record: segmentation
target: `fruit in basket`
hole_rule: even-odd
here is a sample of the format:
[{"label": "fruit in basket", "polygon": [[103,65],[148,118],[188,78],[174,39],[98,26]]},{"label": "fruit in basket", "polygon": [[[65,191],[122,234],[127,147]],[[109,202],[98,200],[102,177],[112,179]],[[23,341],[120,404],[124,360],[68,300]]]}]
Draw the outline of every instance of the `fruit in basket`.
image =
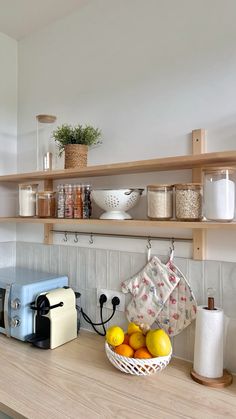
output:
[{"label": "fruit in basket", "polygon": [[132,322],[131,321],[128,325],[128,329],[127,331],[128,335],[131,335],[136,332],[142,332],[139,326]]},{"label": "fruit in basket", "polygon": [[136,350],[134,354],[134,358],[143,359],[148,359],[152,358],[152,356],[146,347],[142,347],[137,350]]},{"label": "fruit in basket", "polygon": [[162,356],[166,356],[170,354],[171,350],[171,342],[169,337],[165,331],[161,329],[155,329],[157,330],[152,330],[147,333],[146,338],[146,344],[147,348],[151,354],[155,357]]},{"label": "fruit in basket", "polygon": [[125,332],[124,339],[123,343],[125,344],[129,344],[129,337],[130,337],[127,332],[126,334]]},{"label": "fruit in basket", "polygon": [[146,338],[145,337],[142,333],[143,332],[136,332],[132,334],[129,339],[129,345],[135,350],[136,350],[145,346],[146,342]]},{"label": "fruit in basket", "polygon": [[115,347],[114,351],[118,354],[123,356],[132,358],[134,354],[134,350],[128,345],[126,344],[122,344],[120,345]]},{"label": "fruit in basket", "polygon": [[124,340],[124,331],[118,326],[112,326],[107,330],[106,335],[106,340],[110,345],[114,346],[118,346],[122,344]]}]

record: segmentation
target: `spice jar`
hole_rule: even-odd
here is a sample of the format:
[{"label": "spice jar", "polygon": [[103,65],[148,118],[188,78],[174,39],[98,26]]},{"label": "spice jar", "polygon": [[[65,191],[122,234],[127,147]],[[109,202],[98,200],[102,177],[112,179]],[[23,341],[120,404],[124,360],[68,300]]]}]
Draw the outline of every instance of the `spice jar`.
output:
[{"label": "spice jar", "polygon": [[77,219],[82,219],[83,217],[83,210],[82,193],[82,189],[80,185],[76,185],[74,189],[74,218]]},{"label": "spice jar", "polygon": [[147,198],[148,214],[148,218],[153,219],[167,220],[173,217],[173,185],[147,185]]},{"label": "spice jar", "polygon": [[74,204],[73,189],[72,185],[68,184],[70,185],[65,185],[65,218],[67,218],[69,219],[73,218],[74,207],[73,208]]},{"label": "spice jar", "polygon": [[26,217],[31,217],[36,215],[36,194],[38,186],[38,184],[19,184],[19,216]]},{"label": "spice jar", "polygon": [[204,175],[204,215],[208,220],[225,221],[231,221],[234,219],[235,209],[235,183],[233,177],[236,169],[230,168],[219,168],[215,169],[209,169],[205,170]]},{"label": "spice jar", "polygon": [[37,199],[36,212],[38,217],[43,218],[50,218],[55,217],[56,203],[56,196],[55,192],[52,192],[47,191],[43,192],[37,193]]},{"label": "spice jar", "polygon": [[198,221],[202,219],[202,185],[198,183],[189,183],[185,184],[179,184],[175,185],[175,207],[176,219],[183,221]]},{"label": "spice jar", "polygon": [[64,218],[65,216],[65,194],[64,185],[59,184],[57,188],[57,218]]}]

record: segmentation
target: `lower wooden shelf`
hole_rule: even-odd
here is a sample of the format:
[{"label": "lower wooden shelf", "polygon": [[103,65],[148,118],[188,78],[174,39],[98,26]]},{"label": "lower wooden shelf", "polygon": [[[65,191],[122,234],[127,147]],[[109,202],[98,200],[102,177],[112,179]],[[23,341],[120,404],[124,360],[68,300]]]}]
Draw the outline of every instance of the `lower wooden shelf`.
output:
[{"label": "lower wooden shelf", "polygon": [[106,227],[111,226],[130,227],[155,228],[173,228],[196,229],[236,229],[236,222],[219,222],[201,221],[195,222],[191,221],[178,221],[174,220],[166,221],[156,221],[144,219],[134,220],[112,220],[90,219],[61,219],[53,218],[19,217],[0,217],[0,223],[6,222],[21,223],[44,224],[61,224],[69,226],[79,225],[84,226],[96,226]]}]

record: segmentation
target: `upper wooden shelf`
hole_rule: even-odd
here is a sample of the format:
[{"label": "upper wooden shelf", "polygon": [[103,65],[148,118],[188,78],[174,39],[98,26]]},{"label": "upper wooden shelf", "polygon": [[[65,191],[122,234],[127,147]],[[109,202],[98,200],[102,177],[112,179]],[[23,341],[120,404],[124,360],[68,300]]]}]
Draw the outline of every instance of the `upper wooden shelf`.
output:
[{"label": "upper wooden shelf", "polygon": [[13,182],[18,183],[28,181],[42,180],[78,178],[90,177],[107,176],[125,174],[159,171],[180,170],[204,167],[231,166],[236,166],[236,151],[227,151],[221,152],[208,153],[171,157],[127,162],[104,165],[89,166],[82,169],[73,169],[59,170],[47,172],[43,171],[28,173],[6,175],[0,176],[0,182]]}]

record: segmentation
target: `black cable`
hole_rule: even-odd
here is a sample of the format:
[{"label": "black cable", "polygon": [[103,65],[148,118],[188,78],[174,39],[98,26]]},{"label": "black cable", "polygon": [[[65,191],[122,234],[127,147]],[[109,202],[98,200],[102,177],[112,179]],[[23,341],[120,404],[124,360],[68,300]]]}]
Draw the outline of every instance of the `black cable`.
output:
[{"label": "black cable", "polygon": [[[100,316],[101,322],[99,323],[94,323],[89,317],[83,310],[82,307],[76,306],[77,309],[81,311],[80,312],[82,315],[85,321],[90,324],[95,331],[97,333],[101,336],[105,336],[106,334],[105,324],[110,321],[113,317],[116,311],[116,306],[119,305],[120,301],[118,297],[113,297],[112,302],[113,307],[113,311],[110,317],[105,321],[103,319],[103,313],[102,315],[103,306],[107,299],[105,295],[103,293],[100,297],[99,301],[100,303]],[[103,332],[98,331],[95,326],[102,326],[103,328]]]}]

